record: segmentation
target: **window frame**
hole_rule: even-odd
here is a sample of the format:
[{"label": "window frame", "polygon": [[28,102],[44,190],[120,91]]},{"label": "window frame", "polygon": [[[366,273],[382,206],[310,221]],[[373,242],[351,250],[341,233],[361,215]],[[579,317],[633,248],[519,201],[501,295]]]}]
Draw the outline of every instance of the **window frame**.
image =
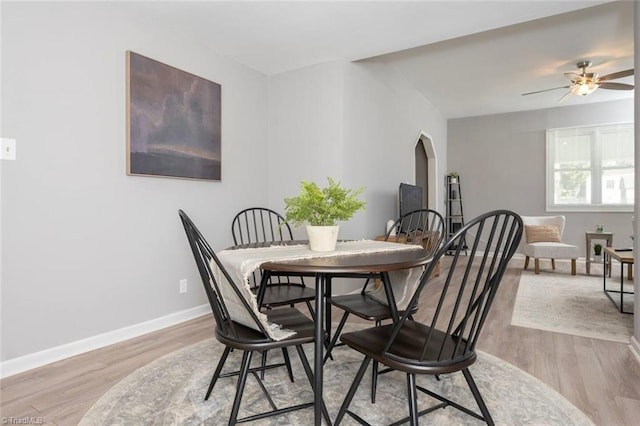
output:
[{"label": "window frame", "polygon": [[[613,168],[602,165],[602,142],[598,137],[602,132],[607,131],[614,127],[624,126],[629,128],[634,133],[634,122],[622,122],[596,125],[546,129],[545,180],[546,212],[634,212],[634,203],[628,204],[602,204],[602,172]],[[581,134],[591,135],[590,164],[591,179],[592,183],[591,196],[592,202],[595,198],[600,204],[555,204],[555,184],[554,180],[556,171],[561,169],[554,169],[556,140],[559,133],[573,131],[576,135]],[[635,157],[634,155],[633,172],[635,176]]]}]

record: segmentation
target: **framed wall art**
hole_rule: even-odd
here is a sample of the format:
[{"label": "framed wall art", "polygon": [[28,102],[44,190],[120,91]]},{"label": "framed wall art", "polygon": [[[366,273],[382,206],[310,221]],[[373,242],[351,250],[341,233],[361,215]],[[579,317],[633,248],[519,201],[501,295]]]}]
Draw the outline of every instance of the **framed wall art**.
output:
[{"label": "framed wall art", "polygon": [[221,85],[127,50],[127,175],[156,176],[208,180],[221,181]]}]

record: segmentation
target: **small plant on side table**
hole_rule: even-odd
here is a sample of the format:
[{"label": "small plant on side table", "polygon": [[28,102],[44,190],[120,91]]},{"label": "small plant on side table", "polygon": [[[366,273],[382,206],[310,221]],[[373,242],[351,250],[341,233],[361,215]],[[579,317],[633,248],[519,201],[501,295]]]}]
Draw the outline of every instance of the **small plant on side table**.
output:
[{"label": "small plant on side table", "polygon": [[602,261],[602,245],[598,243],[597,243],[593,245],[594,251],[594,262],[599,263]]},{"label": "small plant on side table", "polygon": [[600,256],[602,253],[602,245],[598,243],[595,243],[593,249],[594,247],[594,253],[596,256]]}]

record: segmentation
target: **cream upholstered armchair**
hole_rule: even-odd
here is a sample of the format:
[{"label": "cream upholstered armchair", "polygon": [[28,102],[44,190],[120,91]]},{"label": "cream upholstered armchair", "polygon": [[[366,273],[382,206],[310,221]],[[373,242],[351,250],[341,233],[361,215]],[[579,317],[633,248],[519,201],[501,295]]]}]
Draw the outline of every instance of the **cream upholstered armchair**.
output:
[{"label": "cream upholstered armchair", "polygon": [[535,273],[539,275],[539,258],[551,259],[552,269],[555,269],[555,259],[571,259],[571,274],[576,276],[576,260],[579,255],[578,247],[574,245],[568,244],[562,242],[563,233],[565,225],[565,216],[521,216],[525,227],[525,232],[520,244],[520,252],[526,256],[525,260],[524,269],[528,268],[530,258],[533,257],[535,262]]}]

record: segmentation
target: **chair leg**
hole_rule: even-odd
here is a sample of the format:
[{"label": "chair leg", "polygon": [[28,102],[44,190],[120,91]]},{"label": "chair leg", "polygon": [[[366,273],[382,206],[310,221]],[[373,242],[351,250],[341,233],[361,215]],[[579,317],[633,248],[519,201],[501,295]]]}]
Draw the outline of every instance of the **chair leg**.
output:
[{"label": "chair leg", "polygon": [[350,313],[345,311],[332,338],[332,339],[327,348],[325,356],[323,360],[324,364],[331,356],[332,351],[335,346],[348,317]]},{"label": "chair leg", "polygon": [[417,395],[415,378],[415,374],[407,374],[407,384],[408,398],[409,408],[410,426],[418,426],[418,418],[417,399]]},{"label": "chair leg", "polygon": [[231,413],[229,421],[229,425],[232,426],[236,424],[240,405],[249,370],[250,365],[253,352],[249,351],[245,351],[243,354],[241,368],[238,379],[235,396]]},{"label": "chair leg", "polygon": [[211,381],[205,397],[205,401],[209,399],[211,393],[215,385],[228,356],[231,350],[231,348],[226,345],[224,351],[219,361]]},{"label": "chair leg", "polygon": [[[284,359],[284,363],[288,371],[289,377],[292,383],[294,380],[292,369],[288,352],[286,348],[282,348],[283,357]],[[264,380],[265,376],[267,361],[267,355],[268,351],[263,351],[261,358],[261,365],[263,368],[260,374],[260,380]]]},{"label": "chair leg", "polygon": [[539,258],[535,258],[534,261],[534,270],[535,274],[539,274],[540,269],[539,264]]},{"label": "chair leg", "polygon": [[371,361],[371,358],[365,357],[358,371],[350,388],[336,417],[334,424],[335,426],[339,425],[343,418],[353,398],[362,379],[370,361]]},{"label": "chair leg", "polygon": [[462,372],[465,378],[476,401],[485,421],[488,425],[493,426],[494,424],[493,420],[483,399],[468,368],[464,368]]},{"label": "chair leg", "polygon": [[307,299],[306,304],[309,311],[313,321],[315,322],[316,318],[315,315],[315,311],[314,311],[312,306],[310,302]]},{"label": "chair leg", "polygon": [[555,259],[552,258],[551,261],[553,271],[554,270],[556,269],[555,263]]},{"label": "chair leg", "polygon": [[[371,395],[371,400],[372,404],[375,403],[377,386],[378,372],[379,368],[379,364],[378,362],[374,360],[373,363],[372,368],[372,372]],[[382,323],[381,321],[376,321],[375,325],[376,327],[380,327]]]},{"label": "chair leg", "polygon": [[525,257],[524,269],[526,270],[528,269],[530,257],[528,256]]},{"label": "chair leg", "polygon": [[571,259],[571,273],[572,275],[576,275],[576,259]]},{"label": "chair leg", "polygon": [[[304,370],[306,374],[310,384],[315,394],[313,371],[312,373],[311,368],[303,348],[299,344],[296,348]],[[322,409],[323,415],[327,423],[331,425],[331,421],[323,399],[322,400]]]},{"label": "chair leg", "polygon": [[378,362],[374,360],[372,364],[372,372],[371,393],[371,404],[375,403],[377,386],[378,370],[379,364]]},{"label": "chair leg", "polygon": [[261,360],[262,358],[261,365],[263,367],[262,371],[260,373],[260,379],[263,380],[264,380],[265,376],[265,372],[266,370],[264,368],[266,366],[267,360],[267,352],[269,351],[263,351],[261,355]]},{"label": "chair leg", "polygon": [[289,376],[291,382],[294,382],[294,378],[290,361],[289,353],[288,352],[288,348],[284,347],[283,346],[282,351],[284,360]]}]

